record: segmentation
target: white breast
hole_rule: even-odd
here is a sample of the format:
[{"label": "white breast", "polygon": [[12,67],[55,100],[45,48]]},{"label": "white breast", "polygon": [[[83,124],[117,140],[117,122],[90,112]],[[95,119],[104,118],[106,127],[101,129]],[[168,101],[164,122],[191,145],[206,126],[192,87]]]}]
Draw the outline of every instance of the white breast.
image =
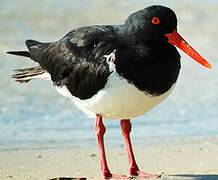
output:
[{"label": "white breast", "polygon": [[63,95],[71,98],[78,108],[82,110],[86,114],[90,117],[94,117],[98,114],[102,115],[103,118],[108,119],[130,119],[142,115],[158,104],[166,98],[174,88],[174,85],[165,93],[159,96],[152,96],[148,94],[138,90],[135,86],[127,82],[124,78],[120,77],[114,69],[113,73],[108,77],[108,81],[106,84],[104,89],[100,90],[97,94],[90,98],[86,100],[81,100],[78,98],[72,96],[65,86],[61,88],[57,87],[57,90]]}]

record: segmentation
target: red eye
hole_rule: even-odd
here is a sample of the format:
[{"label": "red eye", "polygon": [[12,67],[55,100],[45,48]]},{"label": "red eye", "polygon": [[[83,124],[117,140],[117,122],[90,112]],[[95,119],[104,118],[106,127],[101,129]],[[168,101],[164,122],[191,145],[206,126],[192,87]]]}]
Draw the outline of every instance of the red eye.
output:
[{"label": "red eye", "polygon": [[159,18],[155,17],[153,18],[152,19],[152,23],[155,24],[159,24],[160,22]]}]

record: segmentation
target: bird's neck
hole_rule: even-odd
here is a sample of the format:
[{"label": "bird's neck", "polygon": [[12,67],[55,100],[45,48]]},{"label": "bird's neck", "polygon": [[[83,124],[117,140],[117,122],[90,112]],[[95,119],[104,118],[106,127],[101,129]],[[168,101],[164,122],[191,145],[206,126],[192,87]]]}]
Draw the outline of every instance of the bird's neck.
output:
[{"label": "bird's neck", "polygon": [[116,64],[116,69],[119,74],[127,79],[131,83],[135,85],[139,90],[148,92],[151,94],[156,95],[164,93],[169,90],[174,83],[175,83],[179,73],[180,65],[180,57],[178,52],[174,46],[168,43],[159,43],[159,45],[148,40],[142,40],[137,38],[135,34],[130,35],[124,31],[120,30],[120,34],[122,34],[124,39],[127,44],[127,49],[123,49],[116,52],[117,59]]}]

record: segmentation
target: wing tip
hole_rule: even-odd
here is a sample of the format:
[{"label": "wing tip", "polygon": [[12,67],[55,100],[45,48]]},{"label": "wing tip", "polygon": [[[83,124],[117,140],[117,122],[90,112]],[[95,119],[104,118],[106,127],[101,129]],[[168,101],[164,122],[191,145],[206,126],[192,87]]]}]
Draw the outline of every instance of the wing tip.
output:
[{"label": "wing tip", "polygon": [[36,45],[42,44],[42,43],[35,40],[33,40],[29,39],[25,41],[26,46],[29,48],[33,46],[37,46]]}]

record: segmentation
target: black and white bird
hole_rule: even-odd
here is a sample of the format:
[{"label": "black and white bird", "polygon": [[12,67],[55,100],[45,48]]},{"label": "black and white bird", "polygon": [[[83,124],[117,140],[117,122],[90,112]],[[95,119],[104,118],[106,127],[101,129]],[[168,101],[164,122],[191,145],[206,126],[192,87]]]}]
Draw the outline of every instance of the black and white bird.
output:
[{"label": "black and white bird", "polygon": [[105,179],[118,178],[128,178],[128,176],[115,175],[111,173],[107,165],[104,147],[103,137],[106,129],[103,123],[102,119],[121,119],[121,129],[125,140],[129,161],[129,176],[138,176],[148,178],[160,176],[141,172],[138,167],[134,157],[130,139],[131,124],[129,119],[142,115],[161,102],[168,96],[175,86],[180,70],[180,56],[175,46],[181,49],[195,60],[207,68],[212,69],[211,65],[192,48],[177,32],[177,19],[175,13],[169,8],[158,5],[154,5],[135,12],[128,17],[124,24],[120,25],[87,26],[78,28],[71,31],[58,41],[47,43],[43,43],[32,40],[27,40],[26,45],[29,51],[11,51],[7,53],[27,57],[39,64],[39,66],[31,68],[17,69],[18,73],[11,76],[17,81],[21,83],[40,78],[51,80],[53,84],[59,93],[71,99],[75,105],[90,117],[97,117],[95,127],[101,163],[101,170]]}]

